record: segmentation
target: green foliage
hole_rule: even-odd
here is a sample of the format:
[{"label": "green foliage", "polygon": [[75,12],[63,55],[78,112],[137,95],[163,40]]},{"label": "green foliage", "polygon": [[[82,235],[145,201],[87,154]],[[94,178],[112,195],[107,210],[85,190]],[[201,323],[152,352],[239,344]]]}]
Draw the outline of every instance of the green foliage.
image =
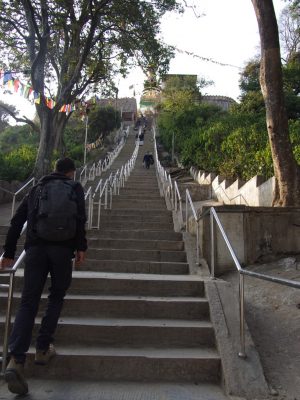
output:
[{"label": "green foliage", "polygon": [[25,181],[32,173],[36,157],[37,152],[37,148],[34,146],[26,145],[22,145],[16,149],[4,155],[0,159],[0,175],[2,180],[10,181],[14,180]]},{"label": "green foliage", "polygon": [[259,74],[260,63],[259,60],[252,60],[248,62],[248,63],[241,74],[240,81],[240,87],[242,94],[242,98],[246,93],[251,92],[255,92],[260,91]]},{"label": "green foliage", "polygon": [[35,132],[33,132],[29,125],[19,125],[15,126],[10,126],[3,130],[0,134],[0,151],[4,153],[8,153],[17,147],[25,144],[34,146],[38,146],[39,140],[38,134]]},{"label": "green foliage", "polygon": [[[22,181],[32,174],[39,141],[38,134],[31,129],[29,125],[18,125],[16,126],[9,126],[0,133],[0,179],[9,180],[17,180]],[[85,138],[86,122],[81,120],[79,113],[73,113],[65,130],[64,139],[64,155],[73,158],[77,166],[82,165],[84,153],[84,142]],[[99,108],[101,107],[94,107],[89,114],[89,121],[88,142],[93,142],[101,135],[105,136],[115,129],[120,127],[121,121],[121,117],[119,112],[115,113],[114,107]],[[53,169],[55,160],[61,155],[56,151],[53,156],[52,170]]]},{"label": "green foliage", "polygon": [[294,154],[295,158],[299,165],[300,165],[300,119],[294,121],[290,121],[289,127],[290,131],[291,142],[292,142]]},{"label": "green foliage", "polygon": [[119,111],[116,111],[111,105],[106,107],[96,107],[92,108],[89,114],[88,119],[88,142],[90,143],[96,141],[100,137],[104,137],[114,130],[120,128],[121,124],[121,116]]},{"label": "green foliage", "polygon": [[[170,107],[170,103],[174,105],[182,104],[183,106],[187,102],[199,102],[200,98],[200,93],[196,75],[167,75],[164,79],[163,99],[162,102],[164,107],[166,108]],[[202,81],[202,86],[209,85],[210,83]]]},{"label": "green foliage", "polygon": [[[242,94],[240,103],[233,106],[229,112],[222,111],[216,107],[204,103],[197,104],[193,99],[191,92],[173,86],[165,96],[161,106],[158,121],[160,137],[166,148],[170,151],[172,144],[172,137],[175,137],[175,151],[181,162],[186,166],[194,165],[200,169],[215,172],[229,178],[248,180],[255,175],[261,175],[268,178],[274,175],[272,158],[266,126],[265,107],[259,84],[259,63],[254,61],[249,63],[241,77],[241,84]],[[284,85],[289,121],[290,136],[296,161],[300,164],[300,126],[299,115],[300,111],[299,86],[299,65],[294,61],[283,67]]]},{"label": "green foliage", "polygon": [[100,91],[106,86],[112,86],[113,79],[116,73],[126,74],[127,70],[134,64],[141,66],[145,72],[150,65],[157,73],[166,73],[170,59],[173,55],[173,49],[160,41],[158,37],[161,17],[168,11],[180,10],[180,3],[175,0],[158,1],[154,0],[144,1],[135,0],[127,1],[120,0],[100,2],[96,1],[83,1],[71,2],[67,0],[40,2],[22,2],[6,0],[1,0],[1,9],[5,10],[5,18],[0,18],[0,39],[2,58],[0,65],[4,69],[20,71],[29,70],[33,79],[32,84],[35,90],[40,91],[46,88],[48,80],[52,82],[52,90],[58,90],[55,94],[56,100],[60,105],[70,102],[88,89]]},{"label": "green foliage", "polygon": [[69,104],[80,98],[94,93],[101,94],[115,89],[114,83],[118,74],[125,76],[134,65],[139,66],[146,72],[150,65],[157,75],[166,74],[170,60],[174,54],[173,48],[162,42],[159,37],[161,18],[165,13],[182,9],[179,0],[149,0],[145,1],[135,0],[125,1],[121,0],[89,1],[52,0],[46,1],[18,1],[2,0],[0,20],[0,69],[29,73],[33,90],[45,96],[55,99],[56,105],[51,111],[44,100],[36,105],[40,122],[41,138],[42,142],[39,146],[35,174],[39,176],[48,171],[48,164],[43,163],[45,159],[53,159],[54,146],[61,144],[66,121],[58,113],[63,104]]}]

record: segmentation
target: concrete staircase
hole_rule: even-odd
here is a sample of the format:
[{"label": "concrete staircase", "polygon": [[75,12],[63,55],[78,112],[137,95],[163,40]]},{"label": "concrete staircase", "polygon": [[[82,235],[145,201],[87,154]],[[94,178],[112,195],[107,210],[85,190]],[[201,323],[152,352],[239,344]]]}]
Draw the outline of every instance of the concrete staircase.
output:
[{"label": "concrete staircase", "polygon": [[[221,361],[215,345],[215,337],[210,318],[209,304],[205,296],[204,281],[197,275],[190,275],[182,234],[174,231],[171,211],[167,210],[164,199],[160,198],[154,165],[148,170],[142,167],[142,159],[146,150],[152,150],[152,145],[148,132],[145,136],[145,145],[140,147],[135,168],[119,196],[113,196],[113,209],[101,211],[101,229],[88,231],[89,248],[86,262],[80,269],[74,272],[72,285],[67,295],[56,336],[57,357],[46,367],[38,367],[33,364],[34,348],[30,349],[26,371],[34,387],[37,377],[51,379],[55,387],[62,387],[58,382],[71,381],[97,381],[134,382],[138,385],[153,382],[167,383],[175,388],[178,384],[187,385],[186,393],[177,397],[152,397],[159,399],[224,399],[218,387],[221,382]],[[114,171],[129,159],[134,149],[134,133],[130,134],[127,142],[113,166]],[[20,268],[17,275],[14,306],[18,303],[23,272]],[[0,307],[2,317],[5,309],[4,293],[0,293],[1,298]],[[0,331],[2,336],[4,318],[0,317]],[[102,397],[106,399],[124,399],[115,393],[115,397]],[[44,294],[40,309],[45,304],[47,293]],[[150,399],[150,396],[132,397],[127,398]],[[7,229],[1,228],[0,235],[4,234]],[[206,398],[201,396],[202,392],[208,393]],[[206,384],[213,385],[208,390]]]}]

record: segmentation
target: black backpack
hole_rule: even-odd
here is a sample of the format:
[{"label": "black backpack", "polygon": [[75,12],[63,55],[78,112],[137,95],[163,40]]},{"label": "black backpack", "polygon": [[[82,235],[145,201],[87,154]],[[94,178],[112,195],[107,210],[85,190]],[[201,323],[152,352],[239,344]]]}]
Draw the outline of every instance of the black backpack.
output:
[{"label": "black backpack", "polygon": [[56,242],[68,240],[74,238],[76,234],[77,222],[77,197],[74,189],[77,183],[70,180],[54,179],[38,185],[36,193],[36,203],[35,226],[34,228],[37,236],[42,239]]}]

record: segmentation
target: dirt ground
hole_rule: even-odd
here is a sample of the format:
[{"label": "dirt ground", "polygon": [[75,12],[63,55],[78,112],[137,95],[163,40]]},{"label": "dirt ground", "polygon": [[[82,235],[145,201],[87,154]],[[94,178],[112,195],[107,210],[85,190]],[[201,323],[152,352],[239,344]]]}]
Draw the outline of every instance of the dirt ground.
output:
[{"label": "dirt ground", "polygon": [[[267,381],[272,389],[272,393],[277,400],[300,400],[300,290],[270,282],[250,277],[245,277],[245,297],[246,319],[254,342],[259,353]],[[295,257],[286,257],[279,260],[263,264],[248,266],[247,269],[287,279],[300,281],[300,259]],[[229,272],[219,278],[232,282],[237,289],[238,281],[236,272]]]}]

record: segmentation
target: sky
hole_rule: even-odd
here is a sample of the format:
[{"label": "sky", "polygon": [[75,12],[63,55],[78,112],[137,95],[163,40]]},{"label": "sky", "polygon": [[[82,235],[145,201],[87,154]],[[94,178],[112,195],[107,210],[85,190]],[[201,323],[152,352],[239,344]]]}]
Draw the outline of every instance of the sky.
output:
[{"label": "sky", "polygon": [[[162,18],[162,36],[165,42],[181,50],[190,52],[202,57],[211,59],[224,64],[228,64],[238,67],[221,66],[217,64],[201,60],[201,59],[177,52],[175,57],[170,64],[169,74],[195,74],[209,81],[214,81],[214,85],[204,88],[202,94],[230,96],[237,101],[240,94],[239,87],[239,74],[248,61],[260,53],[260,42],[257,21],[251,0],[194,0],[194,4],[198,4],[196,14],[201,17],[196,17],[192,9],[188,9],[184,14],[169,13]],[[144,77],[140,71],[132,71],[128,78],[119,82],[119,95],[122,96],[129,92],[127,87],[136,83],[135,92],[141,94]],[[283,0],[273,0],[277,19],[286,4]],[[186,1],[191,5],[191,0]]]},{"label": "sky", "polygon": [[[202,90],[202,94],[227,96],[237,100],[240,94],[239,87],[239,74],[248,61],[260,53],[260,44],[257,21],[251,0],[187,0],[187,4],[197,4],[194,11],[189,7],[183,14],[169,13],[163,17],[161,25],[161,37],[168,44],[174,46],[184,52],[189,52],[204,58],[212,59],[218,63],[229,64],[233,66],[223,66],[194,57],[181,52],[175,52],[175,58],[171,60],[169,74],[195,74],[199,77],[214,81],[214,84]],[[137,68],[132,70],[126,79],[120,78],[116,83],[119,89],[119,97],[132,97],[135,92],[138,103],[141,96],[145,77],[141,70]],[[14,94],[2,100],[12,103],[29,118],[33,118],[34,108],[27,100]],[[273,0],[276,14],[278,19],[282,9],[286,5],[283,0]],[[133,89],[128,88],[133,85]]]}]

